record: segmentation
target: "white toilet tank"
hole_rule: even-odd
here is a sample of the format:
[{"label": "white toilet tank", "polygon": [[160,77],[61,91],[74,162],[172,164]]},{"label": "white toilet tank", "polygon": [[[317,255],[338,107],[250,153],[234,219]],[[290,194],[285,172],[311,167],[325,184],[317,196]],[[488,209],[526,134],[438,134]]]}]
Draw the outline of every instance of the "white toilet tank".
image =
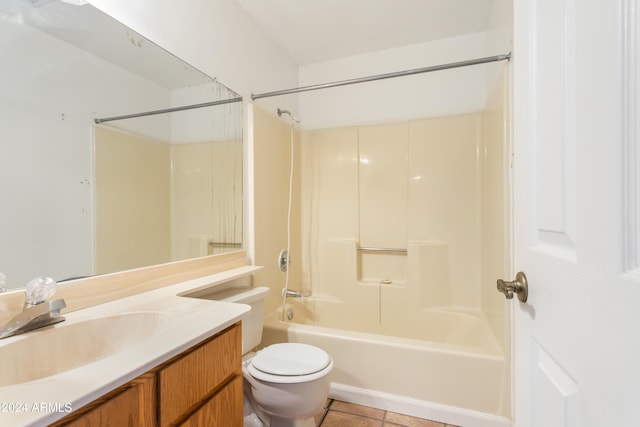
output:
[{"label": "white toilet tank", "polygon": [[270,290],[268,287],[242,287],[227,288],[219,291],[214,290],[210,293],[199,297],[212,300],[246,304],[251,306],[251,310],[246,316],[242,318],[242,353],[243,355],[249,352],[261,342],[264,319],[264,301]]}]

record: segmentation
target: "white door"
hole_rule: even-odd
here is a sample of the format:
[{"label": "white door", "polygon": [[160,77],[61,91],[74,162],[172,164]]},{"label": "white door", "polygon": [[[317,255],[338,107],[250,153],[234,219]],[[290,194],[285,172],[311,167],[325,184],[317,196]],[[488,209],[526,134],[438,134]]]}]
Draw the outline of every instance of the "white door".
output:
[{"label": "white door", "polygon": [[513,299],[514,338],[515,418],[517,427],[623,427],[640,426],[640,160],[638,114],[640,81],[635,60],[640,61],[640,23],[637,0],[514,0],[513,105],[514,160],[513,167],[515,270],[527,273],[530,297],[525,305]]}]

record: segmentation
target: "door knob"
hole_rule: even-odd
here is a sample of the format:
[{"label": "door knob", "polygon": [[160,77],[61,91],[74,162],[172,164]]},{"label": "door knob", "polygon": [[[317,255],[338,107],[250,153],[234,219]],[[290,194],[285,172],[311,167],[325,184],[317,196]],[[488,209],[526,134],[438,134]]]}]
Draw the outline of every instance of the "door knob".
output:
[{"label": "door knob", "polygon": [[507,299],[512,299],[515,292],[516,293],[520,302],[526,302],[528,297],[528,284],[526,276],[523,272],[518,272],[514,281],[505,281],[501,279],[497,280],[497,287],[498,291],[503,293]]}]

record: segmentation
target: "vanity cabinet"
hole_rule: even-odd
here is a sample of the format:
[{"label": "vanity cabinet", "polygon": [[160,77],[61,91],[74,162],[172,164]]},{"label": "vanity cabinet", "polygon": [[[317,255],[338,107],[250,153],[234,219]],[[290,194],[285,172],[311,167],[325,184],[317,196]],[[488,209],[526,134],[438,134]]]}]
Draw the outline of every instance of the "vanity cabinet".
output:
[{"label": "vanity cabinet", "polygon": [[241,427],[243,423],[243,385],[241,365],[242,350],[240,322],[178,355],[159,366],[67,416],[52,425],[56,427],[137,426],[149,427],[162,426],[208,426]]},{"label": "vanity cabinet", "polygon": [[242,379],[241,360],[242,354],[241,331],[240,324],[236,324],[222,333],[189,351],[169,361],[157,370],[158,410],[159,425],[163,427],[178,424],[193,414],[200,412],[209,412],[207,408],[214,406],[219,409],[219,413],[212,414],[217,421],[199,425],[214,426],[218,425],[228,427],[236,426],[241,427],[243,422],[243,403],[242,386],[238,390],[233,379]]},{"label": "vanity cabinet", "polygon": [[155,373],[146,373],[76,411],[57,422],[53,423],[50,427],[128,426],[155,427],[155,414]]},{"label": "vanity cabinet", "polygon": [[241,427],[243,423],[243,380],[242,376],[236,376],[219,392],[206,401],[199,409],[194,412],[185,420],[178,425],[181,427],[199,427],[203,426],[212,427],[223,427],[236,426]]},{"label": "vanity cabinet", "polygon": [[154,373],[146,373],[77,410],[51,425],[51,427],[82,427],[105,426],[131,426],[152,427],[156,426],[155,401],[155,383],[156,377]]}]

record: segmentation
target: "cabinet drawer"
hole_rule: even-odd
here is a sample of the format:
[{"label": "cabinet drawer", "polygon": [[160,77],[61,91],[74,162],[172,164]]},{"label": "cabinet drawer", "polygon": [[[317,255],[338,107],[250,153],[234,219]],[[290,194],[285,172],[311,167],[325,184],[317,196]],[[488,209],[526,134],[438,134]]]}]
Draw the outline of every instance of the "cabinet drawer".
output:
[{"label": "cabinet drawer", "polygon": [[158,371],[159,415],[160,426],[165,426],[174,422],[183,415],[192,410],[232,375],[241,374],[241,331],[240,324],[238,323],[199,346],[187,351],[187,354],[171,361]]},{"label": "cabinet drawer", "polygon": [[178,425],[181,427],[198,427],[202,426],[213,427],[242,427],[244,421],[243,416],[243,377],[238,375],[222,389],[212,397],[201,407],[182,423]]},{"label": "cabinet drawer", "polygon": [[51,425],[51,427],[101,427],[122,426],[151,427],[155,426],[155,407],[154,400],[155,378],[153,374],[145,374],[103,397]]}]

